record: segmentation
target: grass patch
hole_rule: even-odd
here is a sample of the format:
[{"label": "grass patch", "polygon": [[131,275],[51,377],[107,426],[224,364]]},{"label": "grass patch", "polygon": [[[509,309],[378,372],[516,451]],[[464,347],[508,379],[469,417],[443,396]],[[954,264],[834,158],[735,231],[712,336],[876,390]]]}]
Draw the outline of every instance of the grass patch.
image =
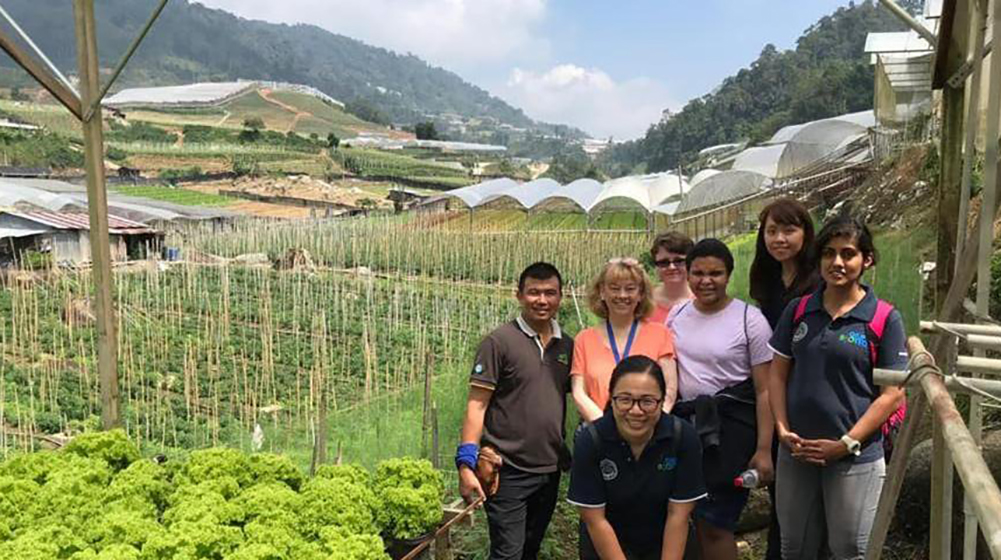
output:
[{"label": "grass patch", "polygon": [[180,188],[161,186],[124,186],[113,189],[120,195],[139,197],[189,206],[216,207],[224,206],[234,203],[233,199],[223,196]]}]

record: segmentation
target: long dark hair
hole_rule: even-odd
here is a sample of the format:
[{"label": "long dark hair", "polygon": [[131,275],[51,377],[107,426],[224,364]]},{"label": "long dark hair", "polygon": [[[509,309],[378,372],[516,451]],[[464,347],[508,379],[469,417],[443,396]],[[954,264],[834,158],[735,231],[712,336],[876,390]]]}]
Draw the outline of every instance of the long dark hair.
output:
[{"label": "long dark hair", "polygon": [[[661,392],[661,399],[666,395],[666,384],[662,368],[655,360],[643,355],[633,355],[627,357],[619,362],[612,372],[609,384],[609,396],[613,394],[617,384],[624,376],[632,374],[645,374],[654,378]],[[611,397],[609,401],[607,409],[611,407]]]},{"label": "long dark hair", "polygon": [[769,286],[782,281],[782,265],[768,252],[765,240],[766,221],[770,217],[776,224],[801,228],[803,232],[803,242],[801,250],[795,257],[796,275],[787,292],[790,297],[800,296],[813,289],[819,279],[813,251],[815,234],[812,218],[804,205],[796,200],[785,198],[781,198],[766,206],[759,215],[759,225],[756,244],[755,256],[751,266],[749,280],[751,297],[760,304],[764,304],[769,297]]}]

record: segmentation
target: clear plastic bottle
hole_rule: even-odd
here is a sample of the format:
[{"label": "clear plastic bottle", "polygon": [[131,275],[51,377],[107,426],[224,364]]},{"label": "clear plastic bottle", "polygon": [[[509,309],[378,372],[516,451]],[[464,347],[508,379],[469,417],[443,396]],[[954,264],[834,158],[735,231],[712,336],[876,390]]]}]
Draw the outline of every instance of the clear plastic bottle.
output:
[{"label": "clear plastic bottle", "polygon": [[734,479],[734,486],[740,488],[752,489],[757,487],[760,482],[760,476],[758,471],[752,468],[745,471]]}]

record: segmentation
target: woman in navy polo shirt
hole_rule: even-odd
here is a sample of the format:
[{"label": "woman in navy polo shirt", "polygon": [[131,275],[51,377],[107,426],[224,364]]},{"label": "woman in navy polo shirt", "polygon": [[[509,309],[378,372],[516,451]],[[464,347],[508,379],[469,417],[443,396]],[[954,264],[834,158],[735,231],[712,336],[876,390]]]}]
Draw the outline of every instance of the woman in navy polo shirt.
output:
[{"label": "woman in navy polo shirt", "polygon": [[702,474],[702,453],[697,434],[690,424],[661,411],[666,389],[662,368],[653,360],[641,354],[624,358],[612,372],[609,390],[611,397],[604,416],[584,428],[576,438],[568,501],[577,506],[582,518],[580,557],[585,560],[682,560],[687,539],[689,519],[696,502],[706,495]]},{"label": "woman in navy polo shirt", "polygon": [[781,528],[782,556],[785,560],[816,559],[825,533],[835,560],[864,557],[885,472],[880,428],[905,397],[898,387],[879,388],[873,383],[872,368],[907,369],[904,325],[898,312],[877,299],[871,288],[860,283],[865,270],[875,265],[877,257],[871,234],[864,224],[849,217],[839,217],[826,224],[817,237],[820,274],[824,282],[815,293],[792,300],[782,314],[770,344],[775,353],[771,369],[770,397],[781,447],[777,468],[777,510]]}]

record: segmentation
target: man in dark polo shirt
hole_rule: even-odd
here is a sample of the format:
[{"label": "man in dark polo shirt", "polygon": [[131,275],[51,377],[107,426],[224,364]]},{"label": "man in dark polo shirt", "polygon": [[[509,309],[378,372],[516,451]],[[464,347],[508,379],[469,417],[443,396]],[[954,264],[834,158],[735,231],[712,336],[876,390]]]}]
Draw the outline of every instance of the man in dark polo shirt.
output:
[{"label": "man in dark polo shirt", "polygon": [[480,443],[494,447],[503,459],[498,492],[486,501],[491,544],[490,560],[519,560],[536,558],[556,504],[560,477],[560,459],[564,449],[564,424],[573,340],[562,332],[555,319],[562,298],[562,279],[556,268],[548,263],[535,263],[526,268],[520,276],[516,296],[521,306],[521,313],[516,319],[497,328],[482,341],[476,356],[471,376],[467,408],[456,458],[461,495],[470,503],[485,493],[474,472]]}]

